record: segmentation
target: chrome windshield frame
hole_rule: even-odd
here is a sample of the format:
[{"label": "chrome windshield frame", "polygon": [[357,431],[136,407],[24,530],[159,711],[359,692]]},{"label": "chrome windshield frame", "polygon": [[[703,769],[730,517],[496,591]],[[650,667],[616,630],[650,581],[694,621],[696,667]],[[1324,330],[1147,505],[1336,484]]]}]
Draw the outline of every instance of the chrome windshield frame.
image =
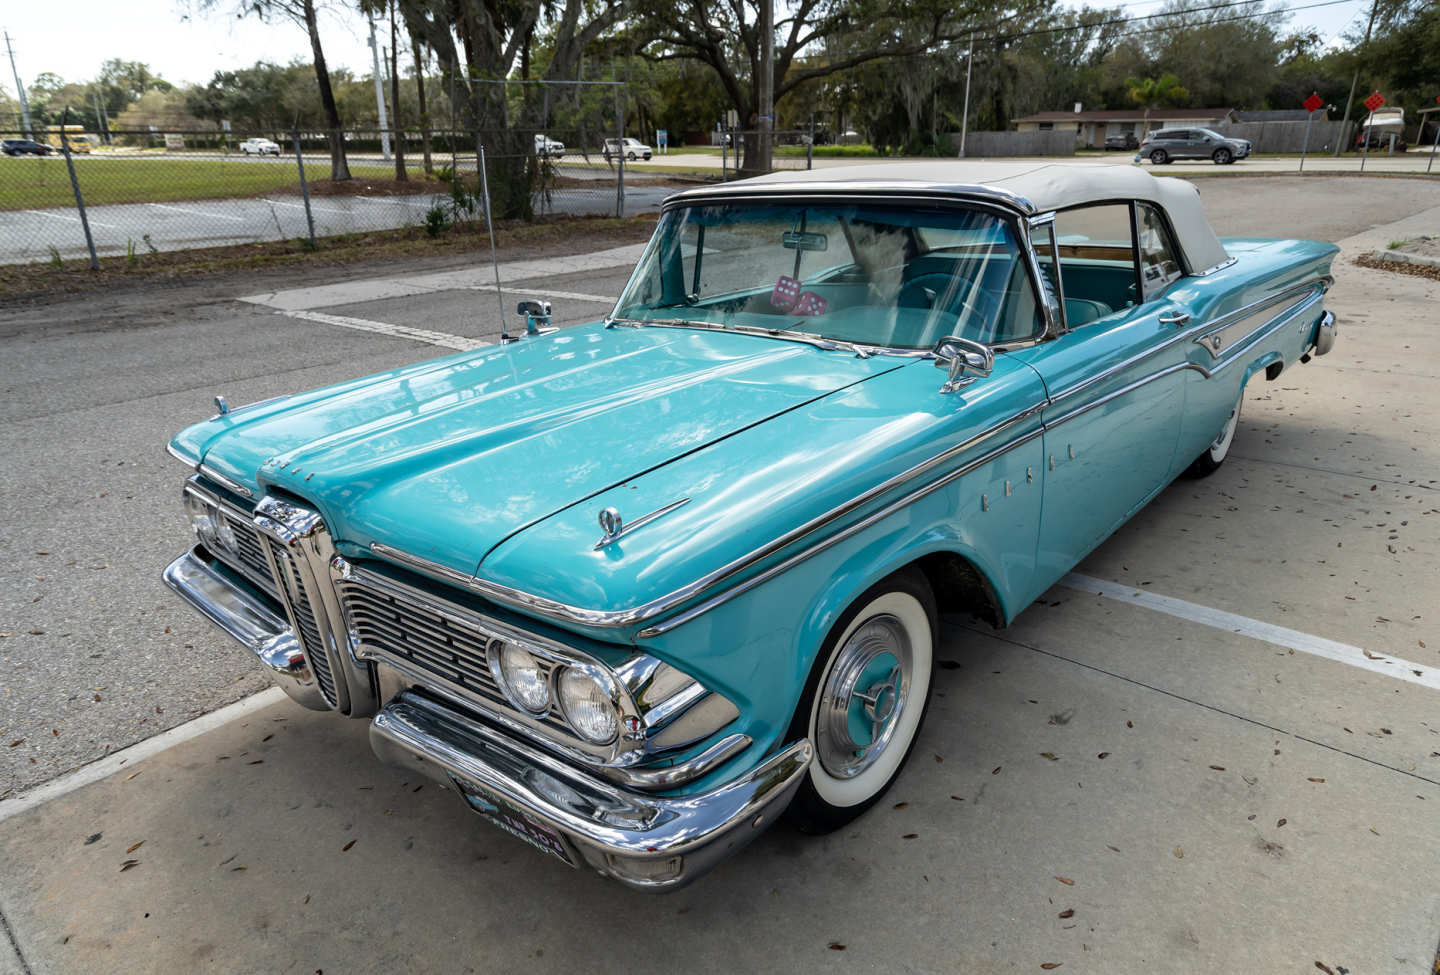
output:
[{"label": "chrome windshield frame", "polygon": [[[1064,331],[1063,319],[1046,301],[1029,232],[1029,220],[1037,214],[1034,205],[1022,197],[1004,194],[956,192],[952,193],[897,190],[838,191],[834,190],[797,191],[794,187],[768,189],[762,183],[742,193],[731,190],[720,192],[690,191],[667,198],[662,205],[661,219],[674,210],[696,206],[741,204],[772,205],[788,202],[802,202],[806,205],[837,205],[910,203],[959,210],[979,210],[995,216],[1011,229],[1043,320],[1042,327],[1024,339],[983,343],[996,352],[1028,347],[1053,338]],[[933,348],[908,348],[848,342],[793,330],[723,324],[686,319],[665,321],[638,319],[620,314],[621,303],[630,292],[661,239],[657,226],[604,322],[607,327],[664,327],[701,329],[803,342],[824,349],[845,349],[865,359],[873,354],[932,359]]]}]

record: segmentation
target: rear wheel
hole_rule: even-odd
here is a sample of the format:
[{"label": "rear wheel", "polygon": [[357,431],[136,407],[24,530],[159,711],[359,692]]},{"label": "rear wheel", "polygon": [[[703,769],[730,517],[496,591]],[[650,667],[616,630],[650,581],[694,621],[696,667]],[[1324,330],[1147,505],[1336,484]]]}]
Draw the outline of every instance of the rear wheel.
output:
[{"label": "rear wheel", "polygon": [[1217,437],[1207,449],[1191,464],[1186,473],[1191,477],[1200,478],[1208,476],[1218,470],[1225,460],[1232,445],[1243,403],[1243,391],[1230,413],[1228,418]]},{"label": "rear wheel", "polygon": [[1151,152],[1149,157],[1153,165],[1159,166],[1164,165],[1169,161],[1168,153],[1162,149],[1156,149]]},{"label": "rear wheel", "polygon": [[1211,157],[1216,165],[1226,165],[1233,162],[1233,153],[1228,148],[1217,148]]},{"label": "rear wheel", "polygon": [[803,832],[825,834],[850,822],[876,803],[894,782],[913,747],[928,705],[936,624],[934,596],[924,576],[912,568],[890,576],[862,594],[835,625],[818,658],[786,740],[808,737],[816,752],[807,775],[785,816]]}]

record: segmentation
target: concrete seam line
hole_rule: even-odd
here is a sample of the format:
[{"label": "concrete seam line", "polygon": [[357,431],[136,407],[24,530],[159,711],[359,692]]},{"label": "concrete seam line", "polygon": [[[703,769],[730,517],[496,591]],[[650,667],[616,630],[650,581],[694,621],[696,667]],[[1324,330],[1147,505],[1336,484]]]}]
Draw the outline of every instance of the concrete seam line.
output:
[{"label": "concrete seam line", "polygon": [[447,333],[350,317],[300,310],[276,312],[290,318],[358,330],[421,342],[459,351],[468,351],[490,344],[481,341]]},{"label": "concrete seam line", "polygon": [[[503,291],[521,294],[529,294],[562,299],[597,303],[609,305],[616,301],[616,297],[534,288],[507,286]],[[497,289],[495,285],[478,284],[467,286],[465,290],[475,290],[493,292]]]},{"label": "concrete seam line", "polygon": [[32,975],[32,970],[25,956],[7,916],[0,909],[0,925],[13,952],[23,975]]},{"label": "concrete seam line", "polygon": [[71,772],[44,783],[24,795],[0,803],[0,823],[45,803],[108,777],[126,767],[288,698],[280,688],[272,687],[114,752]]},{"label": "concrete seam line", "polygon": [[1102,596],[1264,642],[1305,653],[1436,690],[1440,690],[1440,669],[1384,654],[1371,654],[1361,648],[1179,599],[1071,572],[1060,580],[1060,585],[1081,592],[1093,592]]}]

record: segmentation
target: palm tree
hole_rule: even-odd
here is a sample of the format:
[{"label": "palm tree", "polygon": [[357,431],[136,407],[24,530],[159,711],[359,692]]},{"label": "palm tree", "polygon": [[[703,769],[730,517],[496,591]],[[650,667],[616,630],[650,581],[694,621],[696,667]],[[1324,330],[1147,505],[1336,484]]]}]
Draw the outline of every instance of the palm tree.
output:
[{"label": "palm tree", "polygon": [[1147,77],[1143,79],[1132,77],[1126,80],[1125,84],[1132,101],[1143,106],[1145,110],[1144,121],[1145,135],[1149,132],[1149,118],[1151,108],[1169,102],[1179,102],[1189,97],[1189,91],[1179,83],[1179,79],[1174,74],[1166,73],[1157,78]]}]

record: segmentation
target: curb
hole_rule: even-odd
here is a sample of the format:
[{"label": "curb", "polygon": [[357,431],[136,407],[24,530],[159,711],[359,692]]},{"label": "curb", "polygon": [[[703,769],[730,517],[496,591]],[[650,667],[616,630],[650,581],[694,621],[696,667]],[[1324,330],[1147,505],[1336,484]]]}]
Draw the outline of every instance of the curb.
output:
[{"label": "curb", "polygon": [[1431,257],[1389,250],[1374,250],[1369,254],[1373,259],[1379,261],[1418,265],[1423,267],[1440,268],[1440,257]]}]

